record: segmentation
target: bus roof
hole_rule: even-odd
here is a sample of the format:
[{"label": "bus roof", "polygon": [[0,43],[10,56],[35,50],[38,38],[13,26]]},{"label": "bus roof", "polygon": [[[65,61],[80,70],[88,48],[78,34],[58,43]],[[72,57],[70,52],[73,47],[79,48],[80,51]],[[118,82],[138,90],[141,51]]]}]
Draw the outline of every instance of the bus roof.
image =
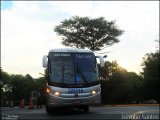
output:
[{"label": "bus roof", "polygon": [[51,52],[72,52],[75,53],[73,52],[80,53],[92,53],[94,52],[88,49],[84,49],[74,48],[54,48],[56,49],[52,49],[48,52],[50,53]]}]

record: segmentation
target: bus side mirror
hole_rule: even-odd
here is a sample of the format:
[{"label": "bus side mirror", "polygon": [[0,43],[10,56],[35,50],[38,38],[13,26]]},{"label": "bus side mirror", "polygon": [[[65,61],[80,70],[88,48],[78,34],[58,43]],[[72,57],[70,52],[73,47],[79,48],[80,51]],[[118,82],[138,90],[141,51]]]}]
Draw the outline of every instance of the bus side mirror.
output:
[{"label": "bus side mirror", "polygon": [[42,61],[43,67],[46,68],[47,68],[48,60],[48,59],[47,55],[44,55]]},{"label": "bus side mirror", "polygon": [[100,62],[100,67],[104,67],[104,60],[102,56],[96,56],[96,58],[99,58]]}]

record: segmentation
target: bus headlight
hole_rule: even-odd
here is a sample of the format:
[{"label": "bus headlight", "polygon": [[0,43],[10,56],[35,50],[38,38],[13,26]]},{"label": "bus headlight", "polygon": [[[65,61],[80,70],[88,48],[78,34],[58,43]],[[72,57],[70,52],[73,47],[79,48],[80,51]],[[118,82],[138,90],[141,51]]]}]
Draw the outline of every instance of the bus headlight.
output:
[{"label": "bus headlight", "polygon": [[90,94],[95,95],[96,93],[96,91],[94,90],[90,92],[92,93]]},{"label": "bus headlight", "polygon": [[55,95],[56,96],[60,96],[60,92],[56,92],[47,87],[46,89],[46,93],[49,94]]},{"label": "bus headlight", "polygon": [[55,96],[59,96],[60,94],[60,92],[55,92],[54,94]]}]

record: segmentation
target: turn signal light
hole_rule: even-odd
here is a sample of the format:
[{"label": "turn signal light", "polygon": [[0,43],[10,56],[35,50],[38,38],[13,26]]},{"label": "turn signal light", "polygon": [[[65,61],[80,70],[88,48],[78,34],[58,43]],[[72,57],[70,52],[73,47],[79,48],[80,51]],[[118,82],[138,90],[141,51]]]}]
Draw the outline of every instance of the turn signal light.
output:
[{"label": "turn signal light", "polygon": [[46,91],[49,95],[51,92],[51,91],[47,86]]}]

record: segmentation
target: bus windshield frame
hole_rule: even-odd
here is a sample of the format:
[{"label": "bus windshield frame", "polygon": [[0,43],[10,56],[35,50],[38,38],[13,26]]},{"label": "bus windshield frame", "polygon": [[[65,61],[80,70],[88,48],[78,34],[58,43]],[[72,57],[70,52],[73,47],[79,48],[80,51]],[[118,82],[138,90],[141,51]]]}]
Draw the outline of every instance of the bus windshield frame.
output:
[{"label": "bus windshield frame", "polygon": [[75,53],[63,52],[51,52],[50,54],[49,52],[48,63],[48,83],[51,85],[59,87],[86,87],[95,85],[99,84],[97,67],[96,58],[94,54],[95,53],[79,53],[73,52]]}]

